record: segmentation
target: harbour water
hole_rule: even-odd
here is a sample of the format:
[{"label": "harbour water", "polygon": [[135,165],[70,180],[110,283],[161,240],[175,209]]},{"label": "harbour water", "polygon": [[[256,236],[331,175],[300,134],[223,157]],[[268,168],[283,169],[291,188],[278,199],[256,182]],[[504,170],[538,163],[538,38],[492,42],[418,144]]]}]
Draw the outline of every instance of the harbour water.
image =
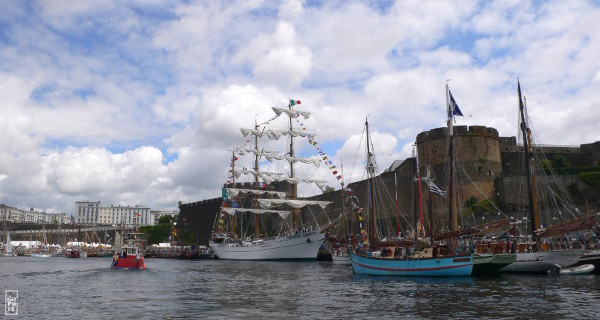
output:
[{"label": "harbour water", "polygon": [[18,290],[18,319],[126,319],[130,318],[149,319],[197,318],[218,319],[348,319],[352,318],[383,319],[462,319],[471,318],[494,319],[504,318],[551,319],[600,319],[600,275],[563,276],[553,275],[502,275],[497,278],[415,278],[358,276],[353,274],[351,267],[334,265],[327,262],[249,262],[214,260],[187,261],[183,260],[146,259],[147,271],[110,271],[111,259],[95,258],[83,259],[14,257],[0,259],[0,290]]}]

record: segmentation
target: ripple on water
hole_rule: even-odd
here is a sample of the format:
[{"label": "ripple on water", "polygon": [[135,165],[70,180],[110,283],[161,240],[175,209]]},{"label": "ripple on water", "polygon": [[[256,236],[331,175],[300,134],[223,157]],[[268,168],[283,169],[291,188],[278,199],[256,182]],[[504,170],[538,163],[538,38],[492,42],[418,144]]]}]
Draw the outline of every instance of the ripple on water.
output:
[{"label": "ripple on water", "polygon": [[588,318],[593,314],[598,314],[597,302],[600,298],[600,277],[596,275],[582,276],[538,276],[506,275],[496,278],[445,278],[376,277],[353,275],[351,268],[325,263],[260,262],[207,260],[195,261],[147,259],[147,271],[113,271],[109,269],[110,259],[76,259],[54,258],[37,260],[26,257],[17,258],[0,260],[0,282],[2,288],[19,290],[19,314],[26,318],[46,319],[67,318],[94,318],[103,319],[126,318],[253,318],[257,319],[272,318],[323,318],[344,319],[348,318],[415,319],[482,318],[490,319],[511,318]]}]

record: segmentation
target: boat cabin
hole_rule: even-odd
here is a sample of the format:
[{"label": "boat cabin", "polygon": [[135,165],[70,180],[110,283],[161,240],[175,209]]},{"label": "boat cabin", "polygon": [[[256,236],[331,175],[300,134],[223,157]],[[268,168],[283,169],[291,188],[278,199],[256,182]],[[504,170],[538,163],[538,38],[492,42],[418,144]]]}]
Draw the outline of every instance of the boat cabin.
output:
[{"label": "boat cabin", "polygon": [[137,247],[133,247],[125,246],[121,255],[121,257],[133,256],[137,256],[137,255],[139,251]]}]

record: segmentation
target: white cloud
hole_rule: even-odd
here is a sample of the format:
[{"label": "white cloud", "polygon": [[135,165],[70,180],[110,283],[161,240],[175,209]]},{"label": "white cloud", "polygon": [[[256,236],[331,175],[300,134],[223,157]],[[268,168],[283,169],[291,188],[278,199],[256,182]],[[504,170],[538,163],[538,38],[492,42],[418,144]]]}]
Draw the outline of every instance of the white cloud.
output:
[{"label": "white cloud", "polygon": [[301,83],[311,70],[312,62],[312,54],[309,48],[297,43],[293,26],[288,23],[280,22],[276,30],[271,39],[259,39],[256,44],[264,44],[255,46],[253,41],[250,44],[250,48],[257,51],[257,58],[253,70],[258,81],[284,87],[295,87]]},{"label": "white cloud", "polygon": [[11,2],[2,7],[0,21],[7,30],[0,35],[0,126],[4,132],[0,137],[0,202],[24,207],[53,208],[72,213],[75,201],[84,199],[133,204],[141,202],[154,207],[176,207],[178,200],[188,202],[220,196],[220,186],[225,182],[232,148],[245,142],[238,129],[273,117],[270,107],[286,104],[288,97],[304,101],[299,107],[313,113],[302,125],[317,134],[317,140],[338,163],[344,162],[346,176],[358,180],[365,164],[355,160],[366,116],[380,148],[380,171],[396,160],[410,156],[415,137],[421,131],[445,125],[444,87],[447,80],[465,116],[456,120],[458,125],[483,125],[497,128],[503,137],[517,134],[516,78],[520,78],[533,122],[543,144],[580,144],[599,140],[596,127],[600,120],[600,60],[596,57],[600,49],[600,10],[594,2],[450,1],[398,1],[383,11],[360,1],[344,1],[307,5],[305,1],[268,2],[258,0],[225,2],[115,2],[39,1],[30,6]]}]

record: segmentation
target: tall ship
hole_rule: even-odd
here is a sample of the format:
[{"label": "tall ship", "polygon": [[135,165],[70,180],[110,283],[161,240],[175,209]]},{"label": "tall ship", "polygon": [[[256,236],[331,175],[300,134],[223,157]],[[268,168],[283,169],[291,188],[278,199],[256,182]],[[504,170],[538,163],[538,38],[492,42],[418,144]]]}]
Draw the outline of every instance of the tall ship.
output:
[{"label": "tall ship", "polygon": [[[262,123],[255,122],[253,128],[239,128],[247,143],[233,149],[228,179],[222,190],[223,203],[221,209],[217,214],[209,246],[218,259],[237,260],[316,260],[319,249],[326,237],[315,217],[322,214],[329,202],[301,199],[298,196],[299,185],[308,188],[316,186],[323,190],[326,180],[307,176],[297,177],[300,167],[311,173],[321,164],[322,159],[316,156],[306,157],[298,156],[295,149],[300,139],[310,147],[315,136],[304,129],[299,121],[309,119],[310,113],[296,109],[300,102],[292,99],[286,107],[273,107],[274,117]],[[280,126],[277,130],[273,123],[281,117],[285,118],[285,126]],[[247,167],[242,163],[249,158],[251,162]],[[242,176],[250,181],[240,182]],[[294,122],[298,123],[297,128],[293,126]],[[277,145],[283,143],[283,147]]]}]

